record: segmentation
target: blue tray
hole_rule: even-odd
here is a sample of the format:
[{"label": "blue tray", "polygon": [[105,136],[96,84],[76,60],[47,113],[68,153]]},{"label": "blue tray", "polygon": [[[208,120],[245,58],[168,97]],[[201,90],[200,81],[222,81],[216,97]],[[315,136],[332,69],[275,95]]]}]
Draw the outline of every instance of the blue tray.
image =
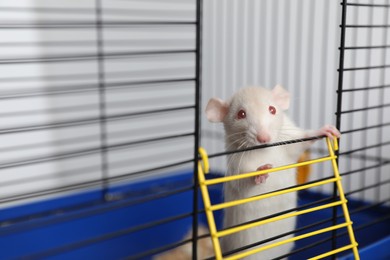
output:
[{"label": "blue tray", "polygon": [[[104,203],[101,199],[101,190],[96,190],[74,194],[6,209],[0,211],[0,220],[12,218],[16,220],[28,216],[32,219],[18,224],[0,227],[0,259],[10,259],[31,256],[39,258],[43,257],[51,259],[117,259],[142,254],[142,252],[180,241],[192,226],[193,195],[192,188],[192,172],[184,172],[171,175],[163,178],[146,180],[116,187],[111,189],[112,193],[119,198],[125,194],[127,199],[122,199]],[[385,237],[390,234],[390,223],[383,222],[356,233],[360,249]],[[389,213],[389,209],[381,207],[371,211],[367,211],[351,216],[355,226],[365,223],[371,219],[382,216]],[[332,210],[324,210],[298,217],[298,228],[331,216]],[[304,259],[331,250],[330,241],[295,255],[289,259]],[[299,204],[303,205],[324,198],[324,195],[305,191],[300,194]],[[210,186],[210,195],[213,203],[222,202],[222,185]],[[326,237],[321,235],[297,241],[296,247],[300,248]],[[157,196],[172,191],[187,189],[191,189],[171,196],[164,196],[150,201],[142,202],[145,198]],[[174,218],[179,215],[183,217],[179,219],[173,219],[168,223],[140,229],[150,223],[169,218]],[[350,200],[348,205],[351,210],[366,204]],[[222,212],[218,211],[215,215],[218,228],[222,225]],[[348,242],[345,235],[338,240],[338,244],[342,245]],[[199,221],[206,225],[206,219],[204,214],[199,214]],[[199,208],[203,209],[202,202],[199,196]],[[140,259],[150,259],[149,255]],[[50,214],[42,214],[42,212],[50,212]]]}]

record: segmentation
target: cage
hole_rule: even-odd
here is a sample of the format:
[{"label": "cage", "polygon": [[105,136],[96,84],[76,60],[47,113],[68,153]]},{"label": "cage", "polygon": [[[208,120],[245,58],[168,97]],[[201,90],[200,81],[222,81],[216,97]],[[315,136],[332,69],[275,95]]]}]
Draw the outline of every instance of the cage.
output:
[{"label": "cage", "polygon": [[[207,122],[204,110],[208,100],[215,95],[226,100],[238,88],[249,85],[260,85],[270,88],[280,83],[293,95],[289,115],[301,128],[313,129],[327,123],[334,123],[341,131],[338,164],[361,259],[387,259],[390,230],[389,187],[389,104],[390,96],[388,79],[389,59],[389,0],[346,1],[312,0],[103,0],[67,1],[29,0],[13,1],[0,2],[0,173],[0,231],[0,259],[90,259],[151,259],[165,256],[169,259],[179,259],[183,256],[169,254],[184,247],[187,259],[214,259],[204,255],[202,241],[210,238],[198,176],[199,147],[205,148],[209,154],[211,171],[207,178],[218,179],[227,171],[223,126]],[[305,259],[336,250],[349,242],[346,230],[341,229],[295,241],[293,250],[276,258]],[[316,230],[338,224],[344,216],[338,206],[298,217],[294,237]],[[298,206],[276,215],[312,208],[338,199],[337,186],[330,184],[299,191]],[[295,188],[329,179],[333,173],[332,164],[316,164],[305,170],[307,176]],[[328,153],[324,140],[319,140],[309,151],[310,158],[320,158]],[[208,188],[212,203],[223,203],[222,183]],[[227,257],[266,243],[273,239],[249,244],[223,254]],[[344,259],[355,259],[350,249],[328,257]],[[216,228],[222,230],[223,211],[214,212]]]}]

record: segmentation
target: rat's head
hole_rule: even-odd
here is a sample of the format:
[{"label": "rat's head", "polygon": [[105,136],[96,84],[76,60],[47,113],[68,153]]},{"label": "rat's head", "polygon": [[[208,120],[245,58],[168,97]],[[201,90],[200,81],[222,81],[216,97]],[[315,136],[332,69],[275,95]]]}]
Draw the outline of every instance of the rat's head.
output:
[{"label": "rat's head", "polygon": [[277,141],[279,131],[283,125],[284,111],[288,109],[289,105],[289,94],[282,86],[278,85],[271,90],[259,87],[253,87],[243,88],[235,93],[229,102],[226,102],[217,98],[210,99],[206,108],[206,113],[207,117],[210,122],[223,122],[226,133],[226,140],[228,145],[236,143],[235,147],[252,146]]}]

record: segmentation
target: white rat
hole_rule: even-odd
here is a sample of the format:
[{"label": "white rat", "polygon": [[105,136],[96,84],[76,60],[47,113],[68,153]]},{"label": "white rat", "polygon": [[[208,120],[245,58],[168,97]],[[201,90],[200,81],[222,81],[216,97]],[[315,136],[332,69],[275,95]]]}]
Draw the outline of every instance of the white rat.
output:
[{"label": "white rat", "polygon": [[[328,125],[316,131],[306,131],[296,127],[283,111],[288,109],[290,100],[289,93],[282,87],[278,85],[271,90],[259,87],[249,87],[238,90],[228,103],[217,98],[210,99],[205,110],[209,122],[223,122],[225,130],[226,150],[237,150],[257,145],[323,135],[339,137],[340,133],[335,127]],[[278,146],[232,154],[228,156],[227,176],[296,163],[300,156],[313,142],[302,142],[300,143]],[[250,178],[224,183],[224,194],[225,202],[250,197],[296,185],[296,178],[295,169],[291,169]],[[295,192],[285,194],[232,207],[226,208],[224,212],[224,228],[227,228],[283,211],[295,208],[297,204],[297,196]],[[232,250],[264,240],[295,229],[295,218],[289,218],[242,231],[222,238],[221,243],[223,252],[228,252]],[[250,256],[244,259],[271,259],[288,253],[293,248],[293,243],[289,243]],[[271,242],[288,239],[291,235]]]}]

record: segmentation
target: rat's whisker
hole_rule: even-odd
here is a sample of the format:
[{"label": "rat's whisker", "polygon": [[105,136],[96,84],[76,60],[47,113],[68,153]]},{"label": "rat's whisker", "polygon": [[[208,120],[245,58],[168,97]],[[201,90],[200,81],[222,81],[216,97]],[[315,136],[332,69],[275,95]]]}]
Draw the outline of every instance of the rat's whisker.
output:
[{"label": "rat's whisker", "polygon": [[247,131],[244,130],[243,131],[237,132],[226,136],[226,138],[227,138],[237,135],[243,134]]},{"label": "rat's whisker", "polygon": [[[230,148],[232,148],[232,146],[237,145],[238,142],[238,146],[240,146],[242,141],[245,141],[245,138],[240,138],[242,139],[238,139],[233,142],[227,147],[226,148],[226,149],[224,150],[229,151]],[[238,148],[234,149],[234,150],[238,150],[236,149]]]}]

